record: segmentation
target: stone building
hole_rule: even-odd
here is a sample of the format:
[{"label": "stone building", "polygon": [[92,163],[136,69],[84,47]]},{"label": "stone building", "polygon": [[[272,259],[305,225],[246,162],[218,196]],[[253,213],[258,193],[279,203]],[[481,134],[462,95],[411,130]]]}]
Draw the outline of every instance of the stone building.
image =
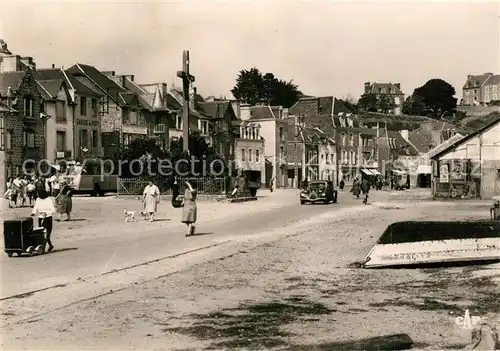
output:
[{"label": "stone building", "polygon": [[36,66],[32,58],[14,55],[7,49],[6,45],[2,40],[0,56],[0,100],[2,107],[0,126],[1,142],[0,148],[4,151],[4,178],[17,175],[28,169],[36,169],[45,155],[44,144],[44,121],[41,117],[40,111],[42,100],[33,72]]}]

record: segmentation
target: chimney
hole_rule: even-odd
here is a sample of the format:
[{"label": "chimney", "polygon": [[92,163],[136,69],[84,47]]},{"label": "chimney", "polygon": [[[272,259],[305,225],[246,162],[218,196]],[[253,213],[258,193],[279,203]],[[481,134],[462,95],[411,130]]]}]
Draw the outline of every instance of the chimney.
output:
[{"label": "chimney", "polygon": [[51,65],[52,69],[55,69],[55,64],[53,64]]},{"label": "chimney", "polygon": [[241,106],[240,101],[236,100],[232,101],[231,102],[232,106],[236,116],[239,119],[241,119]]},{"label": "chimney", "polygon": [[121,85],[124,89],[126,85],[126,80],[127,76],[126,75],[122,75],[124,76],[121,76]]},{"label": "chimney", "polygon": [[284,108],[283,111],[283,119],[288,119],[289,115],[289,110],[288,108]]},{"label": "chimney", "polygon": [[135,76],[134,75],[130,75],[129,78],[133,83],[135,79]]},{"label": "chimney", "polygon": [[7,56],[3,57],[2,62],[2,68],[1,72],[17,72],[21,71],[21,57],[18,55],[10,55],[12,56]]},{"label": "chimney", "polygon": [[467,77],[467,80],[471,80],[472,79],[472,75],[469,74]]},{"label": "chimney", "polygon": [[240,104],[240,110],[241,120],[245,121],[246,120],[250,119],[251,115],[251,109],[249,104]]},{"label": "chimney", "polygon": [[364,85],[364,93],[366,94],[370,93],[371,85],[371,83],[369,82],[365,82]]},{"label": "chimney", "polygon": [[407,141],[409,141],[409,130],[400,130],[399,132],[403,138]]},{"label": "chimney", "polygon": [[193,87],[193,95],[196,102],[197,91],[197,87]]},{"label": "chimney", "polygon": [[114,77],[115,75],[115,71],[103,71],[100,73],[102,73],[107,76],[110,77]]}]

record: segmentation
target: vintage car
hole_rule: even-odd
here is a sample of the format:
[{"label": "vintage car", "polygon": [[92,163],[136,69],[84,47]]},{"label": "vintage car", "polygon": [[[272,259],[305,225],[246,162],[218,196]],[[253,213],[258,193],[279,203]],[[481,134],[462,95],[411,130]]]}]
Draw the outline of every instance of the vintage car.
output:
[{"label": "vintage car", "polygon": [[300,203],[303,205],[307,203],[336,203],[337,201],[338,192],[334,188],[333,181],[312,181],[308,184],[307,189],[300,191]]}]

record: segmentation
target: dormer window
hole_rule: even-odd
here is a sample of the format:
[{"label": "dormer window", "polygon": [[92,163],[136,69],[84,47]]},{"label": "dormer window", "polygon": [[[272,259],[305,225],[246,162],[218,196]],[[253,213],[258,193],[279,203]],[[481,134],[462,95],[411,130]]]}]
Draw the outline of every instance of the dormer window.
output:
[{"label": "dormer window", "polygon": [[255,139],[260,140],[260,130],[258,126],[256,129],[256,134]]},{"label": "dormer window", "polygon": [[26,96],[24,99],[24,115],[27,117],[33,117],[33,98],[30,96]]}]

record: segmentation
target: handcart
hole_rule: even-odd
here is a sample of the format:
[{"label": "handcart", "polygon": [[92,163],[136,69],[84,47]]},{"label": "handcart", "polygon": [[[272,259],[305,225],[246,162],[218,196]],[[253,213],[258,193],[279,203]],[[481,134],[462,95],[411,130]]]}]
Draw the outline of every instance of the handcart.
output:
[{"label": "handcart", "polygon": [[43,228],[34,228],[34,221],[32,217],[23,217],[4,221],[4,250],[8,257],[12,257],[15,252],[19,256],[25,255],[32,256],[35,254],[41,255],[45,253],[46,241],[46,230]]}]

